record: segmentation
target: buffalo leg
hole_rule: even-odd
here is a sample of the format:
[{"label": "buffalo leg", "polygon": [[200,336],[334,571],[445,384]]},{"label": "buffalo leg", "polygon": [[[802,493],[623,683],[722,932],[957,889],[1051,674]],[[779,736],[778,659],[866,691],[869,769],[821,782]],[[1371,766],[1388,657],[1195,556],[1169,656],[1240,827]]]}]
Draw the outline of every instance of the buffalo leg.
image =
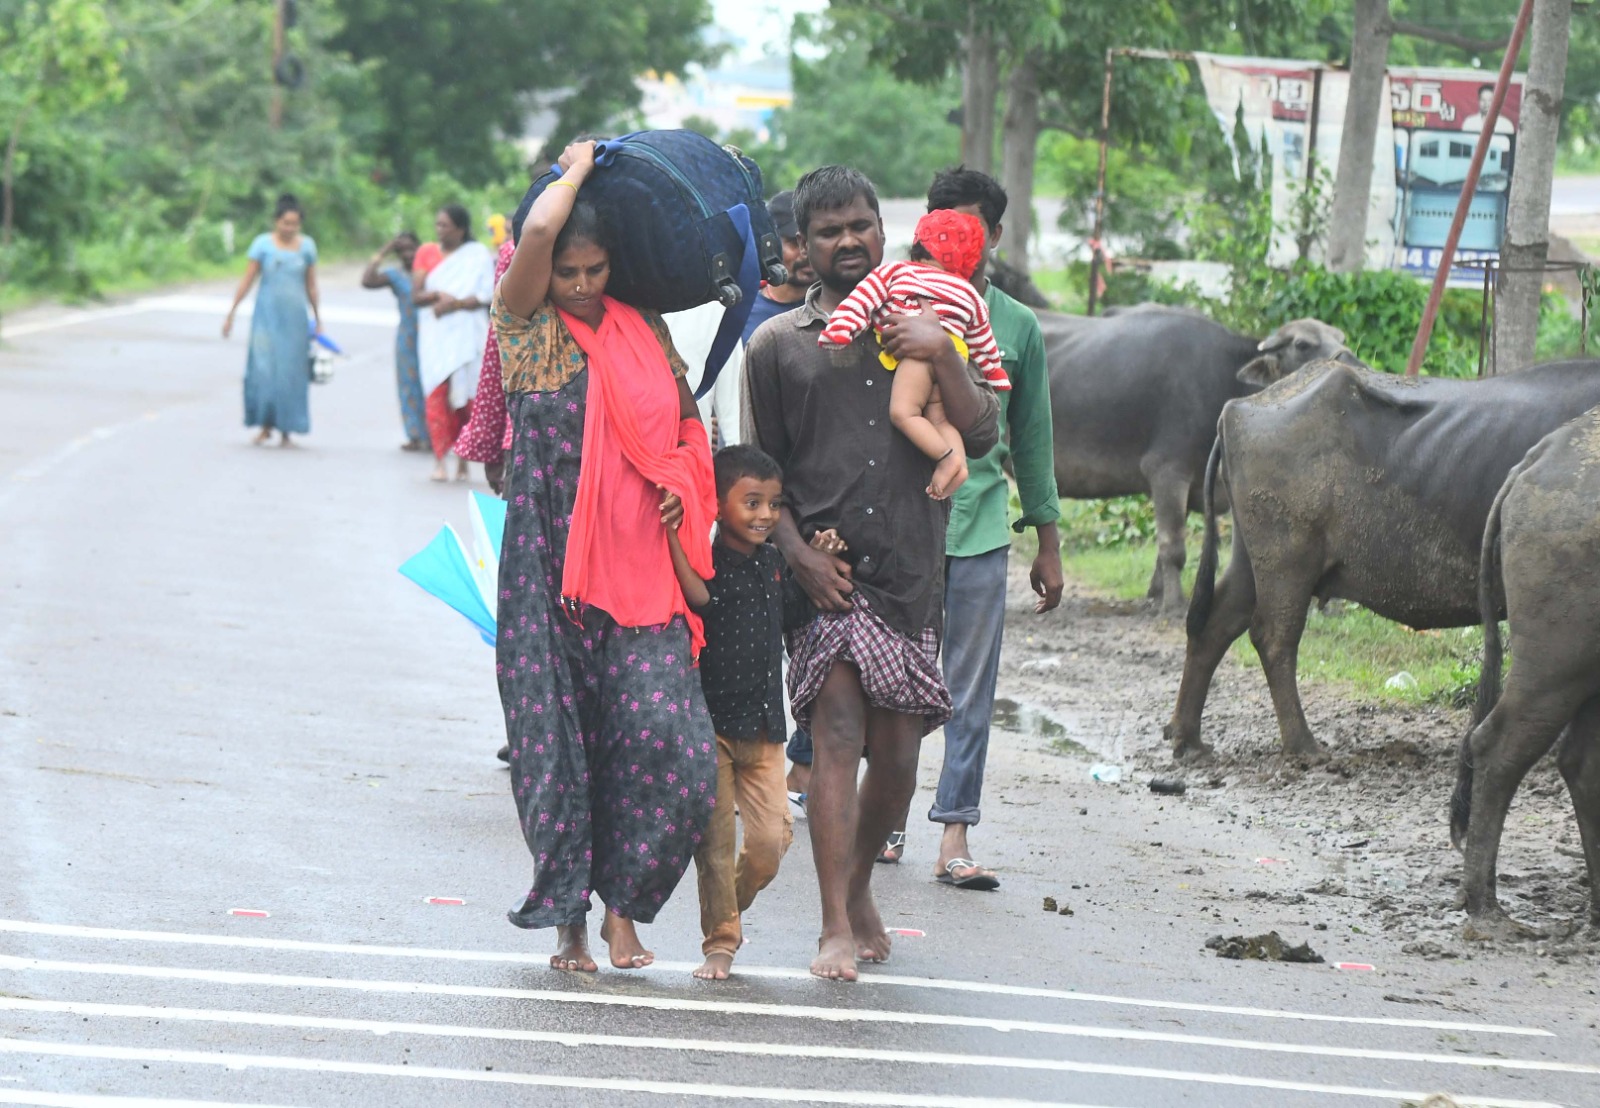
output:
[{"label": "buffalo leg", "polygon": [[1183,613],[1182,571],[1185,562],[1186,522],[1192,477],[1163,470],[1150,475],[1152,504],[1154,509],[1157,537],[1157,557],[1148,595],[1159,602],[1159,613],[1162,618],[1175,618]]},{"label": "buffalo leg", "polygon": [[1259,655],[1272,698],[1284,752],[1288,756],[1315,761],[1326,761],[1328,753],[1312,735],[1305,717],[1297,686],[1297,658],[1311,594],[1309,584],[1286,579],[1281,569],[1269,577],[1270,585],[1262,590],[1250,628],[1251,640]]},{"label": "buffalo leg", "polygon": [[1173,744],[1173,758],[1183,760],[1204,756],[1210,749],[1200,738],[1202,714],[1215,671],[1230,646],[1249,626],[1256,602],[1256,584],[1250,560],[1236,533],[1230,561],[1217,584],[1206,620],[1200,631],[1189,635],[1180,687],[1173,715],[1164,732],[1164,738]]},{"label": "buffalo leg", "polygon": [[1551,748],[1572,716],[1576,706],[1562,691],[1517,675],[1533,673],[1536,659],[1518,657],[1501,700],[1469,737],[1473,770],[1470,815],[1466,834],[1464,872],[1465,907],[1470,918],[1469,936],[1509,938],[1533,933],[1507,917],[1497,898],[1497,863],[1501,837],[1512,799],[1528,770]]},{"label": "buffalo leg", "polygon": [[1572,798],[1588,873],[1590,893],[1589,922],[1592,928],[1600,929],[1600,697],[1587,702],[1565,734],[1557,755],[1558,765]]}]

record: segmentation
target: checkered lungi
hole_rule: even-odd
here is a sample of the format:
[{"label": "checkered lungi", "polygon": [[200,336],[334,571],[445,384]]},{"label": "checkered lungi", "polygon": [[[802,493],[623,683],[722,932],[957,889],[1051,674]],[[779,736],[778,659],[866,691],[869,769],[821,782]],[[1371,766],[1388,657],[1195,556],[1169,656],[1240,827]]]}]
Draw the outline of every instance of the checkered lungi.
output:
[{"label": "checkered lungi", "polygon": [[787,678],[792,713],[799,727],[810,732],[811,708],[836,660],[856,665],[870,706],[924,717],[924,735],[940,727],[952,716],[952,701],[937,664],[939,637],[933,628],[924,628],[915,641],[892,628],[871,610],[861,591],[853,593],[854,607],[849,613],[819,612],[808,625],[788,634],[789,666]]}]

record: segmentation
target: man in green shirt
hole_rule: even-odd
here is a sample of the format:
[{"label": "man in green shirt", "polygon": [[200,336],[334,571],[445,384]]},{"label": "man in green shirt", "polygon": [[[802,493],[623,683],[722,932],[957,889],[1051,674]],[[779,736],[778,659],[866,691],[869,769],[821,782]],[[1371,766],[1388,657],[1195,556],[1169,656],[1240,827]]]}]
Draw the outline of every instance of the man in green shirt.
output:
[{"label": "man in green shirt", "polygon": [[[968,827],[979,823],[982,786],[1003,634],[1008,558],[1012,531],[1035,528],[1039,546],[1029,574],[1039,614],[1058,607],[1064,585],[1057,526],[1059,506],[1055,481],[1049,381],[1040,326],[1031,310],[989,283],[982,263],[971,280],[984,296],[1012,390],[999,393],[1003,433],[1000,445],[986,455],[969,461],[969,478],[954,495],[946,542],[945,622],[943,669],[953,700],[953,718],[944,726],[945,757],[930,821],[945,826],[934,872],[940,881],[962,888],[993,889],[1000,883],[992,871],[973,863],[967,837]],[[984,222],[991,250],[1000,237],[1008,196],[996,180],[978,171],[959,167],[937,173],[928,195],[928,210],[953,209],[977,216]],[[1003,465],[1010,456],[1021,502],[1021,519],[1009,522],[1010,491]],[[879,860],[897,862],[905,846],[904,817]]]}]

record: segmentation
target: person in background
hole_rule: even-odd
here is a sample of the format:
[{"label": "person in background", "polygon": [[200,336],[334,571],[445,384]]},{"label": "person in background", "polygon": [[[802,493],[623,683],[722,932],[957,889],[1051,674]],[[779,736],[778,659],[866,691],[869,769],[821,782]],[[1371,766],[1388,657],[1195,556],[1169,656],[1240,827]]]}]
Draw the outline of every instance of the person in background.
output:
[{"label": "person in background", "polygon": [[[1033,312],[995,287],[985,274],[988,250],[970,279],[985,301],[1011,389],[997,393],[1005,435],[1001,445],[982,458],[969,461],[969,480],[955,493],[946,541],[944,676],[953,700],[952,717],[944,727],[945,753],[936,798],[927,818],[944,828],[934,870],[938,881],[963,889],[988,890],[999,887],[995,872],[973,862],[967,830],[980,821],[980,804],[1003,635],[1008,561],[1012,532],[1035,529],[1038,549],[1029,573],[1039,615],[1059,606],[1064,583],[1057,526],[1059,503],[1055,484],[1052,421],[1048,374],[1041,331]],[[927,198],[929,212],[949,208],[981,219],[990,245],[999,241],[1008,198],[1000,184],[988,175],[959,166],[936,174]],[[906,813],[902,813],[879,859],[897,863],[905,847]],[[1004,469],[1008,457],[1014,470],[1022,514],[1014,523],[1009,521],[1010,490]]]},{"label": "person in background", "polygon": [[488,218],[486,225],[489,232],[489,244],[491,248],[497,251],[512,238],[509,221],[505,215],[498,213],[494,213]]},{"label": "person in background", "polygon": [[[397,392],[406,441],[400,445],[402,450],[417,452],[429,449],[429,444],[417,355],[417,311],[413,302],[412,269],[420,243],[414,231],[405,230],[398,234],[370,259],[362,278],[362,287],[369,289],[389,288],[395,296],[400,315],[400,323],[396,333],[395,357]],[[385,258],[392,254],[398,264],[380,268]]]},{"label": "person in background", "polygon": [[[822,929],[811,973],[828,979],[856,980],[858,960],[885,961],[891,942],[871,893],[874,861],[896,818],[911,802],[921,739],[948,719],[951,699],[936,665],[942,621],[945,530],[950,506],[925,495],[934,465],[889,422],[890,376],[878,359],[880,351],[933,364],[948,421],[962,433],[969,458],[983,457],[997,443],[999,406],[992,391],[971,372],[933,310],[882,320],[882,345],[869,333],[840,350],[822,350],[816,338],[831,313],[883,258],[884,234],[875,190],[864,175],[839,165],[809,172],[796,186],[795,219],[819,281],[798,309],[757,329],[745,358],[745,409],[752,442],[776,460],[784,472],[784,504],[773,539],[819,613],[803,630],[790,636],[789,694],[796,722],[812,727],[815,761],[807,810],[822,909]],[[809,545],[821,531],[836,531],[849,547],[847,558]],[[858,785],[863,751],[869,763]]]},{"label": "person in background", "polygon": [[635,309],[605,295],[614,248],[603,213],[579,194],[594,167],[594,142],[570,144],[559,160],[563,175],[541,192],[526,218],[514,256],[495,293],[493,313],[515,443],[505,477],[507,512],[499,582],[497,669],[510,749],[510,775],[517,812],[533,865],[533,884],[509,918],[517,927],[558,929],[552,969],[594,972],[586,925],[593,895],[606,905],[602,933],[614,968],[637,969],[653,961],[635,926],[653,920],[681,880],[715,806],[716,740],[693,658],[702,640],[702,621],[689,608],[672,565],[667,536],[674,529],[698,574],[712,574],[710,536],[717,502],[708,441],[660,315]]},{"label": "person in background", "polygon": [[245,426],[261,428],[254,442],[265,445],[274,430],[279,431],[281,447],[292,446],[290,435],[309,432],[310,338],[320,330],[320,307],[316,274],[317,248],[312,238],[302,232],[303,211],[296,197],[285,192],[275,204],[273,231],[256,236],[247,253],[247,268],[222,327],[223,339],[230,337],[237,309],[259,276],[261,281],[252,316],[244,389]]},{"label": "person in background", "polygon": [[784,190],[768,201],[768,210],[783,246],[783,262],[789,274],[789,280],[781,286],[764,285],[745,325],[743,340],[747,346],[756,329],[767,320],[798,307],[816,278],[805,251],[794,216],[793,190]]},{"label": "person in background", "polygon": [[[437,463],[431,477],[435,481],[449,480],[445,460],[466,421],[489,328],[488,309],[493,290],[494,257],[487,248],[471,237],[470,216],[460,205],[450,205],[437,212],[435,227],[442,257],[414,290],[413,299],[419,309],[418,343],[421,383],[425,394],[428,430]],[[467,479],[468,460],[458,457],[456,480]]]},{"label": "person in background", "polygon": [[[484,464],[486,482],[498,496],[502,493],[506,453],[511,445],[511,427],[508,419],[497,334],[491,325],[485,345],[469,419],[456,441],[454,449],[459,458]],[[497,287],[508,267],[516,246],[508,239],[499,247],[495,263],[494,282]],[[508,748],[501,751],[502,761],[508,756]]]}]

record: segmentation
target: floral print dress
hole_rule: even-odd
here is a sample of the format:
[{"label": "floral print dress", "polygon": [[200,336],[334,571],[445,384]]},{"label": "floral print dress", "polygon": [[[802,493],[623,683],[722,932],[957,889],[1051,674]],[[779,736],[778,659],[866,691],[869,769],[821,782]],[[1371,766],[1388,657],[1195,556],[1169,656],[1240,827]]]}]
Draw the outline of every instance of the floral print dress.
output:
[{"label": "floral print dress", "polygon": [[[497,671],[510,747],[511,780],[520,823],[534,862],[534,881],[522,904],[508,913],[512,923],[530,929],[580,922],[597,894],[610,911],[645,924],[652,921],[684,875],[715,803],[716,758],[712,725],[691,656],[688,628],[681,617],[658,627],[623,627],[597,607],[568,614],[560,599],[565,550],[579,476],[588,378],[584,356],[553,310],[541,306],[529,321],[511,314],[496,297],[492,318],[499,342],[513,443],[506,478],[507,521],[499,577]],[[680,377],[685,371],[658,316],[647,315]]]}]

